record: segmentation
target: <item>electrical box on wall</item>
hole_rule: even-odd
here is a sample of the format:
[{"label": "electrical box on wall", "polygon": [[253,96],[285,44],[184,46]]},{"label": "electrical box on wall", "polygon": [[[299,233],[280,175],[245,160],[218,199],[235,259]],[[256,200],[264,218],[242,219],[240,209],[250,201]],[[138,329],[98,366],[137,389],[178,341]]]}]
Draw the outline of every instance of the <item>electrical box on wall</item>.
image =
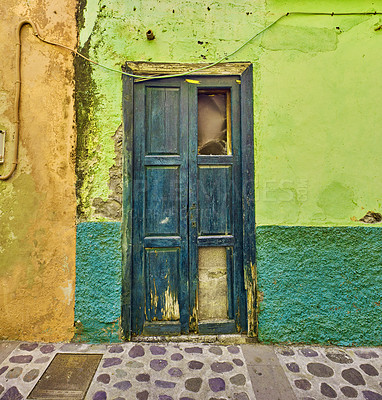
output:
[{"label": "electrical box on wall", "polygon": [[5,136],[6,132],[1,130],[0,131],[0,164],[3,163],[4,163],[5,145]]}]

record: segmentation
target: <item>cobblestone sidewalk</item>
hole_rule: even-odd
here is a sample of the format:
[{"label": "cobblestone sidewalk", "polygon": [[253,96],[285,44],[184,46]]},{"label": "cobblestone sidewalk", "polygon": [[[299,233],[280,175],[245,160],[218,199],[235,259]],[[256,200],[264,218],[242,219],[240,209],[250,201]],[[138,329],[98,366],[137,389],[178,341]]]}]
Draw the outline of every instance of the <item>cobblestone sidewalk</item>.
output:
[{"label": "cobblestone sidewalk", "polygon": [[300,347],[292,346],[286,348],[276,347],[276,353],[285,373],[289,380],[298,400],[331,399],[351,399],[374,400],[382,400],[382,358],[382,348],[360,348],[356,349],[350,348],[322,347]]},{"label": "cobblestone sidewalk", "polygon": [[48,344],[38,343],[0,342],[0,400],[22,400],[27,398],[57,353],[100,354],[102,358],[95,373],[85,398],[89,400],[275,400],[318,400],[337,399],[382,400],[382,348],[349,348],[310,346],[268,346],[256,344],[232,345],[200,344],[186,342],[172,343],[127,343],[108,345],[100,345],[65,343]]},{"label": "cobblestone sidewalk", "polygon": [[118,400],[131,399],[146,400],[150,399],[167,400],[227,399],[248,400],[255,399],[242,352],[240,346],[222,346],[186,343],[170,344],[128,343],[120,345],[55,344],[21,343],[9,355],[0,366],[0,395],[2,400],[20,400],[26,398],[50,363],[56,353],[83,353],[104,354],[85,398],[91,400],[102,400],[111,399]]}]

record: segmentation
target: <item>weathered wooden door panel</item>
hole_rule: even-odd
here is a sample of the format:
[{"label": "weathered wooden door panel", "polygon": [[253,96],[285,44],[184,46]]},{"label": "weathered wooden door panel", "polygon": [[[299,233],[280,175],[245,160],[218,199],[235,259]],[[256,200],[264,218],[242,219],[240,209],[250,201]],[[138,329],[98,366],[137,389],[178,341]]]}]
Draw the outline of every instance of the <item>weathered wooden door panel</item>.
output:
[{"label": "weathered wooden door panel", "polygon": [[199,216],[198,230],[199,236],[206,235],[227,235],[232,234],[232,225],[231,221],[232,205],[232,169],[230,165],[215,165],[211,166],[205,165],[198,165],[197,185],[198,191],[198,218]]},{"label": "weathered wooden door panel", "polygon": [[148,321],[179,321],[180,317],[179,302],[179,275],[178,270],[180,263],[180,250],[178,246],[174,248],[146,248],[145,253],[145,265],[147,269],[146,279],[147,278],[146,286],[148,289],[146,293],[146,312]]},{"label": "weathered wooden door panel", "polygon": [[187,153],[188,115],[185,111],[185,95],[181,89],[181,82],[162,81],[157,83],[136,85],[134,96],[134,171],[133,236],[133,282],[133,330],[138,333],[147,330],[152,332],[159,320],[165,324],[156,327],[164,333],[188,332],[188,244],[187,240],[188,162]]},{"label": "weathered wooden door panel", "polygon": [[235,77],[196,77],[198,84],[190,83],[184,78],[138,82],[134,86],[133,224],[132,297],[132,332],[136,334],[175,334],[192,332],[207,333],[229,333],[246,331],[246,300],[243,267],[243,219],[240,102],[240,80]]},{"label": "weathered wooden door panel", "polygon": [[180,236],[180,222],[179,218],[180,208],[180,201],[179,197],[180,191],[180,173],[179,166],[146,166],[145,171],[145,185],[146,189],[145,198],[145,236],[163,236],[167,235]]},{"label": "weathered wooden door panel", "polygon": [[[240,81],[229,77],[215,77],[202,79],[200,84],[190,88],[189,99],[190,119],[189,150],[189,180],[190,190],[189,203],[198,205],[191,216],[189,239],[190,265],[190,307],[199,311],[191,313],[190,322],[191,327],[201,333],[231,333],[246,330],[246,310],[242,260],[242,237],[243,233],[242,216],[241,178]],[[209,271],[205,274],[203,266],[203,254],[215,254],[209,263]],[[209,283],[210,291],[205,290],[203,295],[203,275],[209,275]],[[219,112],[225,122],[221,134],[213,132],[218,132]],[[204,115],[207,119],[204,129],[200,120]],[[226,310],[221,307],[223,300],[227,302]],[[226,285],[221,285],[223,276]],[[215,122],[208,120],[215,117]],[[213,311],[215,301],[218,303]],[[205,106],[208,112],[204,112]],[[209,143],[204,142],[209,139]]]},{"label": "weathered wooden door panel", "polygon": [[180,146],[180,88],[158,87],[146,87],[146,116],[147,120],[146,133],[146,155],[180,155]]}]

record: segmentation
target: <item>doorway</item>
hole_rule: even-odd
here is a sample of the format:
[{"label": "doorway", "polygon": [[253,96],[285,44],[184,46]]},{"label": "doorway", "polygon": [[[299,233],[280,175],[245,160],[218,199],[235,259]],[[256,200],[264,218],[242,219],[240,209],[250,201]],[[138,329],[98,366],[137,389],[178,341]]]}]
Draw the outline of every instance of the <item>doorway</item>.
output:
[{"label": "doorway", "polygon": [[[247,131],[243,130],[243,96],[242,75],[227,76],[199,76],[154,80],[129,81],[131,115],[126,112],[127,134],[131,134],[132,153],[128,159],[132,178],[128,183],[131,193],[130,227],[125,227],[132,245],[127,249],[122,302],[130,307],[122,310],[122,317],[131,335],[173,335],[193,333],[205,334],[248,333],[248,281],[245,266],[253,256],[253,246],[249,244],[248,231],[254,227],[245,226],[245,218],[251,224],[253,213],[253,172],[248,165],[248,156],[253,159],[252,126],[249,139]],[[246,99],[252,110],[252,97]],[[245,147],[248,140],[252,143],[250,148]]]}]

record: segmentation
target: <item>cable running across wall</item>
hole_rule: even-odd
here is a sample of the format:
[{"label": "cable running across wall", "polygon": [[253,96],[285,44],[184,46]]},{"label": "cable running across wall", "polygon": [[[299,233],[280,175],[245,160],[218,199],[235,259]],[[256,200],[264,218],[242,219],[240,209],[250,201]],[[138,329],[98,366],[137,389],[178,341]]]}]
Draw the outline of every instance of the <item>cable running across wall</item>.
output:
[{"label": "cable running across wall", "polygon": [[238,52],[253,40],[284,18],[292,15],[301,16],[307,15],[316,16],[347,16],[356,15],[363,16],[382,15],[382,12],[350,12],[346,13],[324,12],[301,12],[296,11],[292,12],[288,12],[283,14],[261,30],[256,33],[235,50],[212,63],[205,66],[182,73],[176,74],[152,76],[137,75],[109,67],[92,60],[78,52],[78,51],[61,44],[46,40],[40,36],[38,32],[34,34],[42,41],[49,44],[67,49],[76,55],[91,63],[107,70],[131,77],[135,78],[139,78],[147,80],[171,78],[184,76],[196,73],[212,67],[223,62],[231,57]]},{"label": "cable running across wall", "polygon": [[76,56],[80,57],[89,62],[95,65],[103,68],[109,71],[128,76],[134,78],[138,78],[146,80],[171,78],[184,76],[192,74],[205,70],[223,62],[231,57],[264,32],[269,29],[281,20],[291,15],[302,16],[349,16],[354,15],[365,16],[382,15],[382,12],[346,12],[342,13],[328,12],[301,12],[295,11],[285,13],[276,19],[261,30],[257,32],[235,50],[212,63],[199,68],[182,73],[170,75],[160,75],[156,76],[136,75],[109,67],[99,63],[85,56],[76,50],[65,45],[51,41],[41,37],[36,25],[33,21],[25,20],[20,22],[17,29],[16,74],[15,117],[16,115],[15,128],[15,136],[14,155],[11,170],[6,174],[0,176],[0,180],[6,180],[10,178],[16,169],[18,162],[19,132],[19,118],[21,79],[21,30],[26,24],[32,27],[33,33],[39,40],[45,43],[65,49],[71,52]]}]

